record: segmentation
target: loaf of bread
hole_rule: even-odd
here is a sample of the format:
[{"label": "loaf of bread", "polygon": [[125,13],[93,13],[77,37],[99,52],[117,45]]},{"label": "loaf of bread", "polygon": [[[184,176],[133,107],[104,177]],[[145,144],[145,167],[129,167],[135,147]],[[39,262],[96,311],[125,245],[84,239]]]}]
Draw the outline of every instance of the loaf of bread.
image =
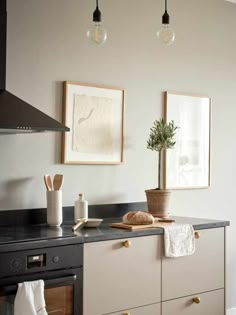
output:
[{"label": "loaf of bread", "polygon": [[145,211],[133,211],[126,213],[123,217],[123,223],[127,224],[138,225],[146,225],[154,223],[154,218],[149,212]]}]

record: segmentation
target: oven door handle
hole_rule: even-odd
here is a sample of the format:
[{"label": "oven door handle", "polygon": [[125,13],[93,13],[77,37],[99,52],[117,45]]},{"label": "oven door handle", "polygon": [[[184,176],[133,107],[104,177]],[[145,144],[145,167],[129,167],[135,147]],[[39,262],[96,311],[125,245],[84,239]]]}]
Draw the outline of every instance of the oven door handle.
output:
[{"label": "oven door handle", "polygon": [[[73,284],[75,281],[77,277],[74,273],[73,275],[69,275],[67,276],[57,278],[47,279],[44,280],[45,286],[45,288],[57,287],[61,285],[66,285]],[[14,284],[14,285],[5,286],[0,289],[0,293],[6,295],[16,294],[18,288],[18,284]]]}]

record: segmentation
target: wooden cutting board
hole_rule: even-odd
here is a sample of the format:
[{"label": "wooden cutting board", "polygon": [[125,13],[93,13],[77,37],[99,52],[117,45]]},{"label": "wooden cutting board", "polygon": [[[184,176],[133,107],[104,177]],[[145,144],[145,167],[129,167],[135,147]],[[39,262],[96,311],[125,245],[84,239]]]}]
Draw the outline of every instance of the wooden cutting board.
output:
[{"label": "wooden cutting board", "polygon": [[133,231],[141,229],[158,228],[162,228],[169,225],[173,225],[173,223],[156,222],[152,224],[146,225],[131,225],[120,222],[121,223],[111,223],[110,226],[115,228],[119,228],[126,229]]}]

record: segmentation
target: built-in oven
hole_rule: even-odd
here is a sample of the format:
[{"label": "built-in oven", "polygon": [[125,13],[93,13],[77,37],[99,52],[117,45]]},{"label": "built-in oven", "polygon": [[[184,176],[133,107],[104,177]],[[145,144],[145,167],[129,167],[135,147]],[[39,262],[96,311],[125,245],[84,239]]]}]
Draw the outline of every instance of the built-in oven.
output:
[{"label": "built-in oven", "polygon": [[82,244],[63,246],[14,252],[0,253],[0,315],[14,315],[14,301],[17,291],[18,283],[43,279],[45,286],[45,293],[44,291],[47,313],[53,315],[82,315]]}]

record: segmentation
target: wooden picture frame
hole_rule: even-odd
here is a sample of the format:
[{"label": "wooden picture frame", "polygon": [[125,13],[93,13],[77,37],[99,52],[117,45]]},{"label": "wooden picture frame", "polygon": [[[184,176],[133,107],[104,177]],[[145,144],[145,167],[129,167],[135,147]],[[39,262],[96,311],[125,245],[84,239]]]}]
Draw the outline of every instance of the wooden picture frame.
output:
[{"label": "wooden picture frame", "polygon": [[67,164],[119,164],[123,162],[123,154],[124,106],[125,90],[118,88],[93,84],[64,81],[64,96],[63,119],[63,123],[69,127],[71,131],[63,133],[62,144],[62,163]]},{"label": "wooden picture frame", "polygon": [[173,120],[175,125],[179,127],[176,133],[176,144],[174,149],[167,150],[164,154],[164,188],[169,189],[189,189],[208,188],[210,185],[210,162],[211,140],[211,98],[199,95],[183,94],[172,92],[165,92],[164,116],[166,122]]}]

